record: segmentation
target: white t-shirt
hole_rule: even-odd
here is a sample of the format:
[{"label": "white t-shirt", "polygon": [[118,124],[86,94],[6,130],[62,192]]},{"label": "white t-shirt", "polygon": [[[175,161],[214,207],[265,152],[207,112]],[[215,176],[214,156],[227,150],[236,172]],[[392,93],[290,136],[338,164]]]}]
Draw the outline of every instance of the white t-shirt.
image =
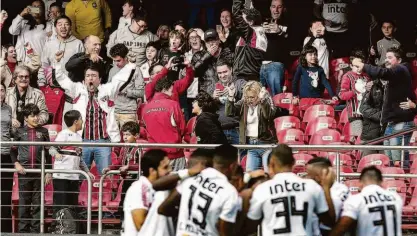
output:
[{"label": "white t-shirt", "polygon": [[[70,170],[80,170],[80,165],[81,157],[77,153],[76,147],[70,146],[62,146],[58,148],[58,152],[65,152],[65,154],[62,154],[62,160],[55,159],[53,166],[53,169]],[[82,142],[82,136],[76,132],[75,133],[68,129],[63,129],[56,137],[55,142]],[[54,173],[52,177],[58,179],[62,179],[79,180],[79,174],[58,173]],[[69,154],[73,153],[73,155]]]},{"label": "white t-shirt", "polygon": [[250,206],[247,217],[253,220],[258,220],[262,219],[262,236],[285,235],[289,236],[298,235],[313,235],[313,213],[320,214],[328,211],[328,207],[323,189],[314,180],[301,178],[293,173],[288,172],[284,173],[276,174],[273,179],[267,181],[259,185],[254,191],[250,202]]},{"label": "white t-shirt", "polygon": [[347,21],[348,13],[348,4],[354,1],[350,0],[315,0],[314,3],[323,7],[322,15],[325,20],[329,20],[335,24],[332,26],[326,26],[326,30],[330,32],[345,32],[348,28],[348,19]]},{"label": "white t-shirt", "polygon": [[[329,79],[329,51],[327,47],[326,41],[322,38],[318,38],[313,41],[312,46],[316,48],[318,52],[317,59],[318,57],[318,63],[323,69],[326,75],[326,78]],[[303,46],[305,46],[310,39],[310,37],[306,37],[304,41]]]},{"label": "white t-shirt", "polygon": [[194,177],[184,180],[176,189],[181,195],[181,200],[176,235],[181,236],[185,235],[190,236],[211,235],[209,236],[219,235],[216,225],[220,219],[227,222],[235,223],[238,209],[238,191],[229,182],[226,176],[212,168],[207,168],[198,175]]},{"label": "white t-shirt", "polygon": [[258,107],[259,105],[254,106],[256,107],[249,107],[248,110],[246,119],[247,123],[246,128],[246,136],[251,137],[258,137],[259,118]]},{"label": "white t-shirt", "polygon": [[353,219],[357,221],[356,236],[362,236],[393,235],[402,236],[401,223],[403,199],[395,192],[392,192],[377,185],[367,185],[360,193],[351,196],[345,201],[343,209],[342,215]]},{"label": "white t-shirt", "polygon": [[167,236],[171,236],[175,235],[175,229],[171,217],[167,217],[163,215],[158,214],[158,209],[161,204],[169,195],[170,191],[159,191],[155,192],[153,201],[148,213],[146,219],[139,232],[136,236],[156,236],[160,235]]},{"label": "white t-shirt", "polygon": [[[330,193],[334,207],[336,215],[336,221],[339,219],[343,208],[343,205],[346,199],[350,196],[349,189],[347,186],[338,182],[335,182],[332,186],[330,190]],[[317,215],[314,215],[314,229],[315,235],[321,235],[320,229],[331,230],[331,228],[320,223]]]},{"label": "white t-shirt", "polygon": [[129,236],[136,236],[138,233],[132,217],[131,211],[137,209],[142,209],[149,210],[153,201],[153,196],[155,192],[152,185],[146,177],[140,176],[138,180],[133,183],[132,184],[127,191],[126,194],[123,206],[124,214],[124,235]]}]

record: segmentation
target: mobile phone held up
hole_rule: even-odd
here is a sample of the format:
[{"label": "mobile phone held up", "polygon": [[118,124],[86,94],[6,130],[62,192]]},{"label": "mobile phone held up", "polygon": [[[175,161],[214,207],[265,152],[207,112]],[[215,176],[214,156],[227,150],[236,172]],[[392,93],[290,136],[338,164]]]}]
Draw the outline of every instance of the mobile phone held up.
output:
[{"label": "mobile phone held up", "polygon": [[38,7],[36,7],[28,6],[31,14],[39,14],[40,12],[40,8]]},{"label": "mobile phone held up", "polygon": [[225,87],[220,83],[216,83],[215,88],[216,89],[221,90],[219,91],[223,91]]}]

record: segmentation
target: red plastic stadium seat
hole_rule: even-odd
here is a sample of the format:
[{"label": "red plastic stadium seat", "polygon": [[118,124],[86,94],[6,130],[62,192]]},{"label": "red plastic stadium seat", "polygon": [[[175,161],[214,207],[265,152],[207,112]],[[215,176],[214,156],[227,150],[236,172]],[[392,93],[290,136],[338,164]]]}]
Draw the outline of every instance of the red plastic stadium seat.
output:
[{"label": "red plastic stadium seat", "polygon": [[343,183],[348,187],[351,194],[354,195],[358,193],[359,193],[359,192],[361,185],[360,181],[357,179],[353,179],[355,180],[348,180]]},{"label": "red plastic stadium seat", "polygon": [[330,129],[322,129],[313,134],[313,135],[310,140],[310,145],[327,145],[336,142],[341,142],[341,137],[340,133],[336,130]]},{"label": "red plastic stadium seat", "polygon": [[374,165],[378,167],[385,167],[389,166],[390,161],[389,157],[383,154],[372,154],[365,156],[359,161],[358,168],[358,172],[361,172],[363,168],[368,167],[366,166]]},{"label": "red plastic stadium seat", "polygon": [[246,166],[247,158],[246,154],[242,159],[240,163],[240,164],[244,171],[246,171]]},{"label": "red plastic stadium seat", "polygon": [[334,117],[335,115],[334,109],[332,106],[328,105],[320,104],[322,105],[314,105],[308,108],[305,113],[304,113],[302,122],[305,123],[307,123],[313,120],[318,117],[322,117],[325,116],[330,117]]},{"label": "red plastic stadium seat", "polygon": [[348,120],[347,108],[344,108],[341,113],[339,118],[338,125],[338,130],[342,131],[345,124],[350,122]]},{"label": "red plastic stadium seat", "polygon": [[[381,170],[382,174],[405,174],[404,170],[402,168],[396,167],[382,167]],[[393,179],[399,179],[399,177],[394,178],[388,177],[384,177],[384,180]]]},{"label": "red plastic stadium seat", "polygon": [[196,122],[196,117],[192,117],[188,122],[186,127],[186,131],[184,136],[184,140],[185,142],[190,143],[191,137],[193,135]]},{"label": "red plastic stadium seat", "polygon": [[[91,173],[95,175],[96,178],[92,181],[92,207],[93,211],[98,209],[98,204],[99,196],[98,198],[99,188],[100,176],[95,165],[93,165],[90,171]],[[87,192],[88,190],[88,185],[87,180],[84,180],[81,185],[80,190],[78,201],[80,205],[85,206],[87,206],[87,202],[88,196]],[[111,200],[112,192],[112,185],[111,180],[107,179],[105,179],[103,185],[103,203],[105,204]]]},{"label": "red plastic stadium seat", "polygon": [[[341,153],[339,154],[340,162],[340,166],[347,166],[352,167],[354,162],[353,163],[352,158],[351,156],[346,154]],[[331,162],[333,166],[336,166],[336,158],[337,154],[335,153],[330,153],[328,157],[328,158]]]},{"label": "red plastic stadium seat", "polygon": [[304,132],[298,129],[284,129],[286,130],[277,131],[277,138],[279,142],[280,143],[291,144],[289,143],[294,144],[298,142],[300,144],[304,144]]},{"label": "red plastic stadium seat", "polygon": [[412,196],[410,201],[409,204],[403,207],[403,215],[410,216],[415,216],[417,213],[417,188],[415,188],[412,193]]},{"label": "red plastic stadium seat", "polygon": [[117,212],[118,210],[119,204],[121,200],[122,189],[123,187],[124,180],[122,180],[119,185],[117,189],[117,192],[116,197],[108,202],[107,203],[105,207],[106,207],[108,211],[113,212]]},{"label": "red plastic stadium seat", "polygon": [[382,187],[390,191],[392,191],[396,192],[400,195],[404,202],[405,205],[406,196],[407,192],[407,188],[406,184],[404,180],[386,180],[384,177],[384,183],[383,181]]},{"label": "red plastic stadium seat", "polygon": [[309,136],[313,135],[316,131],[324,129],[335,129],[337,126],[337,124],[334,118],[332,117],[318,117],[313,120],[309,121],[305,130],[305,135]]},{"label": "red plastic stadium seat", "polygon": [[295,164],[292,171],[300,176],[304,176],[306,173],[306,165],[309,160],[313,159],[313,156],[312,156],[308,154],[303,154],[299,153],[293,155],[295,160]]},{"label": "red plastic stadium seat", "polygon": [[409,141],[410,145],[415,144],[417,144],[417,131],[414,131],[412,134],[411,138],[410,139],[410,143]]},{"label": "red plastic stadium seat", "polygon": [[284,116],[274,119],[274,125],[277,133],[278,132],[282,130],[294,128],[296,129],[300,129],[301,125],[301,122],[299,118],[294,116]]},{"label": "red plastic stadium seat", "polygon": [[44,125],[44,128],[48,129],[49,137],[51,142],[53,142],[55,139],[58,133],[62,130],[62,126],[60,125],[54,124],[50,124],[52,125]]},{"label": "red plastic stadium seat", "polygon": [[298,107],[292,103],[293,97],[292,93],[280,93],[282,94],[278,94],[273,97],[273,102],[275,106],[289,110],[289,114],[295,116],[299,116],[299,114]]},{"label": "red plastic stadium seat", "polygon": [[45,205],[50,206],[54,205],[53,204],[53,193],[54,191],[53,184],[51,183],[47,185],[46,184],[44,189],[45,191]]}]

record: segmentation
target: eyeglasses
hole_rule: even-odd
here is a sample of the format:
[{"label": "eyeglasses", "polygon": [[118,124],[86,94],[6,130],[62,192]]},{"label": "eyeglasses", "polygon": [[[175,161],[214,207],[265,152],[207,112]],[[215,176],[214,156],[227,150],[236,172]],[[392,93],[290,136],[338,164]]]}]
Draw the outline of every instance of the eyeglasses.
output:
[{"label": "eyeglasses", "polygon": [[147,25],[146,24],[142,24],[142,25],[135,21],[139,28],[143,29],[147,29]]},{"label": "eyeglasses", "polygon": [[31,77],[28,75],[24,76],[26,75],[18,75],[17,78],[21,80],[28,79]]},{"label": "eyeglasses", "polygon": [[198,36],[190,36],[189,39],[192,40],[196,40],[201,38]]}]

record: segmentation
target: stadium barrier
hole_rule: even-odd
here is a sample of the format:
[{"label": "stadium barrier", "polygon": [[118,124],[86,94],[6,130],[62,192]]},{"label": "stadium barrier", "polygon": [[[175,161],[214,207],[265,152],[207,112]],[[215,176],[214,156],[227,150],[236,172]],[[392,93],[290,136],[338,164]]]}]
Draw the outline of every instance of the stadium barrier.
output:
[{"label": "stadium barrier", "polygon": [[[360,173],[341,173],[340,157],[340,153],[349,151],[370,150],[380,150],[417,151],[417,146],[386,146],[364,145],[289,145],[295,152],[300,151],[313,151],[332,152],[336,153],[335,165],[336,177],[339,182],[342,177],[358,177]],[[202,148],[214,148],[220,145],[212,144],[169,144],[147,143],[90,143],[68,142],[31,142],[21,141],[17,142],[7,141],[1,141],[0,145],[15,146],[20,146],[24,145],[29,146],[71,146],[94,147],[137,147],[141,149],[156,148],[181,148],[185,149]],[[87,234],[91,234],[91,209],[92,181],[86,172],[73,170],[71,171],[45,169],[45,154],[43,149],[42,154],[42,169],[27,169],[27,173],[41,173],[41,227],[41,233],[44,233],[44,213],[42,209],[45,209],[45,204],[44,200],[45,194],[44,184],[45,173],[76,173],[84,175],[88,181],[87,225]],[[102,213],[103,207],[102,203],[103,187],[103,182],[106,176],[112,175],[120,173],[119,171],[110,171],[106,174],[101,176],[99,187],[99,205],[98,234],[102,234]],[[234,145],[238,150],[259,149],[271,149],[277,146],[277,144],[269,144],[267,145]],[[417,178],[417,175],[409,174],[384,174],[384,176],[398,178]],[[16,172],[16,169],[0,169],[0,172]]]}]

